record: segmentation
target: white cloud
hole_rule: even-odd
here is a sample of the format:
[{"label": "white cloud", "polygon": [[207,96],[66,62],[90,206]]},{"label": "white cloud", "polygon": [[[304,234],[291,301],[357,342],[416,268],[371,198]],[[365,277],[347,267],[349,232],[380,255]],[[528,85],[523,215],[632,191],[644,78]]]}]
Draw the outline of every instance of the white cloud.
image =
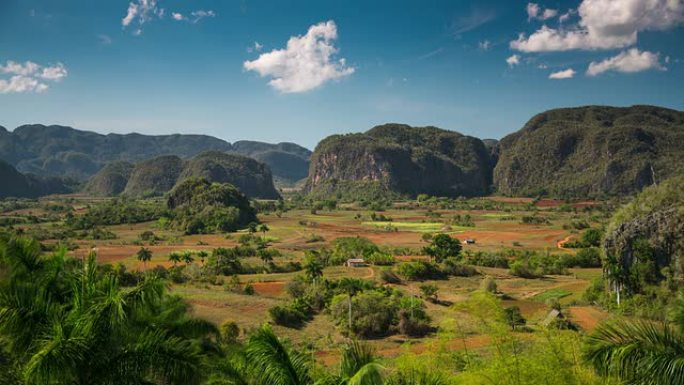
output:
[{"label": "white cloud", "polygon": [[573,78],[576,73],[576,71],[571,68],[565,70],[559,71],[552,73],[549,75],[549,79],[566,79]]},{"label": "white cloud", "polygon": [[575,14],[577,12],[573,9],[569,9],[567,12],[559,16],[559,21],[561,24],[567,22],[571,17],[571,16]]},{"label": "white cloud", "polygon": [[542,20],[546,20],[554,17],[558,14],[558,10],[552,9],[545,9],[541,17]]},{"label": "white cloud", "polygon": [[490,49],[491,47],[491,42],[488,40],[483,40],[485,41],[480,41],[478,44],[478,48],[483,51],[486,51]]},{"label": "white cloud", "polygon": [[625,73],[631,73],[645,71],[651,69],[665,70],[666,68],[660,64],[658,53],[654,53],[647,51],[640,51],[636,48],[632,48],[617,55],[599,62],[591,62],[587,70],[587,75],[592,76],[596,76],[608,71],[615,71]]},{"label": "white cloud", "polygon": [[191,15],[193,18],[192,22],[195,23],[199,22],[201,19],[209,17],[215,17],[216,13],[212,10],[204,11],[206,10],[198,10],[192,12]]},{"label": "white cloud", "polygon": [[58,63],[58,64],[54,66],[50,66],[43,68],[41,74],[38,76],[46,80],[56,81],[60,81],[67,76],[68,72],[64,65],[62,63]]},{"label": "white cloud", "polygon": [[261,77],[272,77],[268,84],[277,90],[284,93],[292,93],[305,92],[321,86],[328,81],[339,79],[354,73],[355,69],[346,65],[345,59],[334,60],[334,56],[339,50],[333,45],[337,37],[337,27],[333,20],[310,26],[305,36],[293,36],[288,40],[286,48],[275,50],[261,54],[256,60],[243,62],[244,68],[249,71],[256,71]]},{"label": "white cloud", "polygon": [[31,61],[20,63],[12,61],[7,61],[4,65],[0,64],[0,73],[5,74],[12,75],[9,79],[5,78],[0,78],[0,93],[45,92],[49,86],[40,80],[52,81],[56,82],[62,80],[68,73],[66,67],[61,63],[51,66],[44,67]]},{"label": "white cloud", "polygon": [[526,9],[528,16],[528,21],[537,18],[539,14],[540,10],[540,8],[538,4],[534,3],[528,3]]},{"label": "white cloud", "polygon": [[512,55],[506,59],[506,63],[511,67],[520,64],[520,59],[521,59],[519,55]]},{"label": "white cloud", "polygon": [[123,27],[125,28],[134,24],[138,27],[132,32],[136,35],[140,35],[142,32],[142,26],[147,22],[155,18],[163,19],[165,12],[164,8],[157,7],[157,0],[137,0],[130,2],[125,16],[121,21]]},{"label": "white cloud", "polygon": [[528,17],[528,21],[535,19],[542,20],[546,20],[555,17],[558,13],[558,11],[554,9],[546,9],[542,11],[541,7],[535,3],[527,3],[526,9]]},{"label": "white cloud", "polygon": [[263,48],[263,45],[256,41],[255,41],[252,46],[248,47],[247,50],[248,53],[259,52],[261,52]]},{"label": "white cloud", "polygon": [[15,75],[8,80],[4,79],[0,79],[0,93],[13,93],[36,92],[44,92],[49,87],[45,84],[41,83],[34,78],[21,75]]},{"label": "white cloud", "polygon": [[172,15],[172,17],[174,20],[181,21],[185,19],[183,15],[181,13],[173,12]]},{"label": "white cloud", "polygon": [[638,33],[644,31],[664,30],[684,22],[684,2],[680,0],[583,0],[578,9],[580,19],[578,23],[567,28],[551,28],[545,25],[528,37],[524,34],[520,34],[518,38],[510,43],[511,48],[525,52],[564,51],[578,49],[588,50],[620,48],[636,44]]},{"label": "white cloud", "polygon": [[7,61],[5,65],[0,65],[0,72],[7,74],[21,75],[24,76],[31,75],[35,73],[40,69],[39,65],[35,63],[30,61],[26,61],[25,63],[19,63],[9,60],[11,61]]}]

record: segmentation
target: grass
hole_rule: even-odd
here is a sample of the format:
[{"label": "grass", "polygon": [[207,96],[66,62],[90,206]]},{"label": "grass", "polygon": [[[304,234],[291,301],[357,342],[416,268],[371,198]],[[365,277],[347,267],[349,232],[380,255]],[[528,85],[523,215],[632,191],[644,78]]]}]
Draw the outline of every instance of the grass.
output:
[{"label": "grass", "polygon": [[470,228],[459,226],[447,225],[441,222],[412,222],[390,221],[374,221],[372,222],[362,222],[363,225],[379,228],[384,228],[388,226],[391,226],[403,231],[426,232],[436,232],[440,231],[447,226],[450,228],[450,232],[464,231]]},{"label": "grass", "polygon": [[566,290],[558,288],[554,288],[541,293],[534,296],[531,298],[535,301],[541,302],[545,302],[552,299],[560,300],[560,299],[565,297],[571,295],[572,293]]}]

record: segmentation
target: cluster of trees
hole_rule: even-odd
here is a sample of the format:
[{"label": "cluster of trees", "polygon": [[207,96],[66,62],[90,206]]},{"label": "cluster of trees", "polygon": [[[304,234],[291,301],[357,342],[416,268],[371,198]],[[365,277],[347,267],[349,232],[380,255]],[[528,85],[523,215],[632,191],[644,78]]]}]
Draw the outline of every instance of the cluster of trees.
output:
[{"label": "cluster of trees", "polygon": [[173,226],[184,230],[186,234],[235,231],[253,222],[257,222],[256,211],[250,204],[248,198],[232,185],[226,184],[212,183],[203,178],[188,178],[182,182],[171,191],[166,204],[170,210],[170,222]]},{"label": "cluster of trees", "polygon": [[99,226],[125,224],[131,224],[156,220],[166,214],[167,210],[159,203],[155,201],[148,201],[134,200],[121,197],[98,204],[90,206],[84,214],[77,215],[71,212],[67,213],[65,220],[66,225],[73,229],[84,230]]}]

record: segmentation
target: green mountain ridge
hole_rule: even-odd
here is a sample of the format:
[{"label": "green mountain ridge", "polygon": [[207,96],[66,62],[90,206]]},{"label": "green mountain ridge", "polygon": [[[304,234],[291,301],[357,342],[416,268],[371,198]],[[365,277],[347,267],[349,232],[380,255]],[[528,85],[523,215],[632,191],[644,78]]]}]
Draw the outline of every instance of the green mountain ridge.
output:
[{"label": "green mountain ridge", "polygon": [[528,196],[545,195],[560,197],[584,197],[619,196],[632,194],[647,186],[684,172],[684,116],[684,112],[653,106],[611,107],[596,106],[549,110],[535,116],[520,130],[503,138],[498,145],[499,158],[494,171],[494,185],[499,194]]},{"label": "green mountain ridge", "polygon": [[273,177],[268,166],[248,157],[216,151],[207,151],[187,160],[171,155],[158,157],[140,162],[135,165],[127,162],[117,162],[109,164],[104,167],[90,179],[86,186],[85,191],[91,194],[101,196],[114,196],[122,194],[130,196],[157,196],[165,194],[170,191],[183,181],[192,178],[204,178],[210,182],[229,183],[235,186],[248,197],[268,199],[277,199],[279,195],[273,184]]},{"label": "green mountain ridge", "polygon": [[282,157],[290,157],[295,161],[280,163],[277,157],[272,165],[276,177],[291,182],[305,177],[308,169],[309,150],[294,143],[283,143],[273,144],[251,141],[239,141],[233,144],[211,136],[179,134],[154,136],[135,133],[125,134],[110,134],[104,135],[93,132],[78,130],[67,126],[31,124],[18,127],[12,132],[5,129],[0,129],[0,158],[16,167],[21,172],[45,176],[70,177],[85,181],[108,163],[122,161],[134,163],[160,156],[173,155],[186,159],[206,151],[214,150],[248,156],[268,163],[271,158],[262,154],[269,152],[276,152]]}]

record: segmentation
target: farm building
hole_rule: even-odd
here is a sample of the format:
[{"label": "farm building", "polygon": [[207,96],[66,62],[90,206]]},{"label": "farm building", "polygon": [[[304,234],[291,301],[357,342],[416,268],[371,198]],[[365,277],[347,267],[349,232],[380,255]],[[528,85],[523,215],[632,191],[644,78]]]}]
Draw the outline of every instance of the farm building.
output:
[{"label": "farm building", "polygon": [[350,267],[362,267],[367,266],[367,265],[364,259],[358,258],[351,258],[346,261],[345,266]]}]

